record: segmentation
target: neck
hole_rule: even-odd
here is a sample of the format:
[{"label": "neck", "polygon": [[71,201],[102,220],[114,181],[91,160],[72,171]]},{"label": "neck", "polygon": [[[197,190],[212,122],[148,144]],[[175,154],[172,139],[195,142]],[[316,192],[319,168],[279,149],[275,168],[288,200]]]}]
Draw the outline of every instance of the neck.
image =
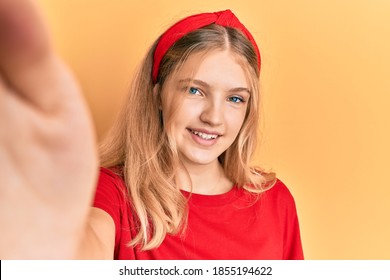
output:
[{"label": "neck", "polygon": [[210,164],[204,165],[192,165],[184,164],[180,167],[178,172],[177,181],[180,185],[183,190],[199,194],[212,195],[226,193],[232,188],[233,184],[227,177],[220,163],[216,159],[216,161]]}]

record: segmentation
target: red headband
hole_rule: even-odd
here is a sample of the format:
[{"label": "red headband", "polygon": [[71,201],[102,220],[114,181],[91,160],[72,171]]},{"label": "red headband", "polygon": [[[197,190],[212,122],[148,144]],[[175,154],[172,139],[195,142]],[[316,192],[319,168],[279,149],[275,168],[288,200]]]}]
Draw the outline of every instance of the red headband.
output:
[{"label": "red headband", "polygon": [[187,34],[193,31],[213,23],[226,27],[231,27],[240,30],[249,40],[253,44],[258,60],[258,67],[260,70],[261,61],[259,49],[252,35],[246,28],[230,10],[223,11],[212,13],[203,13],[190,16],[181,20],[169,28],[161,37],[156,47],[154,54],[154,59],[152,73],[153,82],[157,82],[157,78],[161,61],[168,50],[174,43]]}]

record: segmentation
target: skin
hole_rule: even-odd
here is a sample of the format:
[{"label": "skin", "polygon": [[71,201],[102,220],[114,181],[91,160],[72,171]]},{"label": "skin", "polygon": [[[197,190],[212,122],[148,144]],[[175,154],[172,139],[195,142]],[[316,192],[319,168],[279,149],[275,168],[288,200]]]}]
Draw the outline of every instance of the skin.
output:
[{"label": "skin", "polygon": [[[163,115],[166,119],[165,112],[170,112],[173,105],[175,109],[173,120],[169,125],[169,129],[175,140],[183,167],[179,172],[180,184],[182,188],[188,190],[192,187],[193,193],[210,194],[217,194],[227,192],[233,185],[226,176],[218,160],[219,156],[229,148],[236,138],[244,121],[250,94],[246,76],[241,66],[234,55],[228,50],[217,50],[206,55],[194,54],[184,63],[179,72],[168,79],[162,90],[162,107]],[[185,175],[187,170],[191,181]]]},{"label": "skin", "polygon": [[39,12],[32,2],[21,0],[0,0],[0,164],[1,168],[0,185],[0,259],[27,259],[74,258],[84,233],[96,182],[98,167],[95,136],[91,118],[77,83],[68,69],[54,51],[45,25]]}]

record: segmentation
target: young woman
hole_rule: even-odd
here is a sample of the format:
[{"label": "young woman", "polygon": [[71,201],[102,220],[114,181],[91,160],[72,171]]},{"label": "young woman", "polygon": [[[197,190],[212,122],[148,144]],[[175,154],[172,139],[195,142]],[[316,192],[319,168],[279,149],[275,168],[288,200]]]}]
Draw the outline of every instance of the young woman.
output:
[{"label": "young woman", "polygon": [[[2,57],[3,81],[1,95],[8,102],[3,120],[16,120],[16,132],[27,128],[25,146],[8,140],[6,132],[1,134],[1,151],[5,156],[3,169],[11,175],[1,179],[0,224],[8,239],[0,242],[0,257],[6,258],[209,259],[302,259],[303,255],[294,200],[285,185],[275,178],[274,174],[249,166],[258,138],[260,52],[253,37],[230,10],[194,15],[181,20],[166,31],[151,47],[134,78],[127,100],[115,124],[100,148],[101,167],[96,192],[93,187],[97,162],[90,122],[74,81],[52,51],[36,13],[25,1],[19,0],[11,4],[4,0],[0,0],[0,13],[11,15],[25,11],[24,22],[33,24],[13,24],[13,19],[5,20],[23,40],[17,40],[18,46],[25,45],[10,59]],[[7,43],[0,46],[9,54],[13,54],[13,36],[0,34]],[[17,60],[21,53],[33,64]],[[21,229],[26,226],[30,229],[28,235],[21,234]],[[34,32],[16,32],[21,26]],[[31,156],[35,157],[37,165],[31,166]],[[13,212],[13,220],[3,211]],[[20,115],[8,108],[18,108]],[[46,100],[50,88],[53,96]],[[74,137],[68,135],[72,129]],[[93,207],[89,208],[93,196]]]},{"label": "young woman", "polygon": [[253,37],[230,10],[220,12],[197,14],[181,20],[165,32],[151,48],[136,75],[124,108],[111,132],[101,147],[102,168],[94,204],[95,212],[110,224],[110,239],[115,241],[114,249],[110,245],[110,255],[114,251],[114,258],[147,259],[299,259],[303,257],[294,202],[286,187],[271,174],[249,166],[258,139],[260,54]]}]

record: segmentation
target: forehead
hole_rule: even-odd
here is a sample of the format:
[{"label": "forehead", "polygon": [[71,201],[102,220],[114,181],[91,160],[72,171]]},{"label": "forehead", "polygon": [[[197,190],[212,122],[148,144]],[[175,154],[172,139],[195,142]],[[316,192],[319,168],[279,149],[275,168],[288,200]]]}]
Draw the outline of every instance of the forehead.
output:
[{"label": "forehead", "polygon": [[246,71],[246,64],[242,58],[228,50],[214,50],[210,51],[191,54],[176,70],[172,76],[172,81],[175,82],[194,79],[203,81],[210,85],[217,87],[229,88],[242,87],[248,87],[248,71]]}]

